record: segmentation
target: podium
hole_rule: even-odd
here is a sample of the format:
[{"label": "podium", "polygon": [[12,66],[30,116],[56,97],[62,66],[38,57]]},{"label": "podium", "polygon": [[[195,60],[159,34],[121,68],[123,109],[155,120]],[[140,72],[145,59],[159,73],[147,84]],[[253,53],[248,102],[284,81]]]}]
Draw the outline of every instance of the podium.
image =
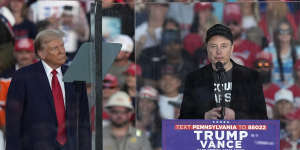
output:
[{"label": "podium", "polygon": [[181,120],[163,120],[162,133],[162,149],[165,150],[255,150],[279,150],[280,146],[280,125],[279,120],[195,120],[183,119]]}]

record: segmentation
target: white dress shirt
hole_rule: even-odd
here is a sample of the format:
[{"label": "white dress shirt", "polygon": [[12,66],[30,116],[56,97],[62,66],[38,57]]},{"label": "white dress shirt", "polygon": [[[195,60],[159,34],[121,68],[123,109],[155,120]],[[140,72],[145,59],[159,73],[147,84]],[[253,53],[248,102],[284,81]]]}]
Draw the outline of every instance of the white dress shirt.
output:
[{"label": "white dress shirt", "polygon": [[[62,79],[63,79],[63,75],[61,69],[61,67],[60,67],[56,69],[57,73],[57,76],[60,86],[61,87],[63,96],[64,104],[66,107],[65,102],[65,90],[64,83]],[[46,73],[50,87],[52,88],[52,77],[53,77],[52,73],[51,73],[53,69],[45,62],[43,60],[42,63]]]}]

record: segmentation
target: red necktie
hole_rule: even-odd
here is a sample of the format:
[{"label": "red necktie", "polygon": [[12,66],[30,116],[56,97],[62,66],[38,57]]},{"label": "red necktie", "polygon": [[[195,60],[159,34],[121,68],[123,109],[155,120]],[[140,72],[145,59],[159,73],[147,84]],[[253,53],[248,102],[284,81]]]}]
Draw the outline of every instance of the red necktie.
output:
[{"label": "red necktie", "polygon": [[58,71],[54,70],[51,72],[53,76],[52,79],[52,92],[54,100],[55,110],[56,110],[56,114],[58,125],[58,131],[56,139],[61,145],[63,145],[65,144],[67,139],[66,134],[65,114],[65,109],[64,104],[62,91],[57,77],[57,72]]}]

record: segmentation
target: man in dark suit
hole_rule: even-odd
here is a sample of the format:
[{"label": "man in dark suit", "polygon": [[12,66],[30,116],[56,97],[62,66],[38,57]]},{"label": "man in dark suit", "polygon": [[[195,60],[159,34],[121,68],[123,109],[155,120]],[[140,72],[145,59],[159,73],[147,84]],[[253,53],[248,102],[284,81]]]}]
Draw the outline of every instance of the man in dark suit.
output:
[{"label": "man in dark suit", "polygon": [[[230,59],[234,48],[233,40],[233,36],[229,28],[220,24],[216,24],[207,31],[206,40],[208,59],[211,63],[191,73],[186,77],[183,100],[181,107],[180,119],[226,119],[230,120],[239,119],[267,119],[266,110],[266,106],[261,83],[260,83],[258,72],[237,64]],[[216,66],[216,62],[220,62],[224,65],[224,70],[222,82],[220,82],[220,73]],[[225,114],[222,118],[221,106],[225,106],[224,109]]]},{"label": "man in dark suit", "polygon": [[61,32],[56,30],[44,30],[39,33],[36,38],[34,43],[36,54],[40,57],[41,61],[16,71],[13,77],[9,88],[7,97],[6,116],[7,120],[6,125],[6,129],[7,141],[6,150],[91,150],[91,141],[88,104],[85,83],[81,82],[71,83],[63,82],[62,77],[66,69],[63,65],[66,60],[66,55]]}]

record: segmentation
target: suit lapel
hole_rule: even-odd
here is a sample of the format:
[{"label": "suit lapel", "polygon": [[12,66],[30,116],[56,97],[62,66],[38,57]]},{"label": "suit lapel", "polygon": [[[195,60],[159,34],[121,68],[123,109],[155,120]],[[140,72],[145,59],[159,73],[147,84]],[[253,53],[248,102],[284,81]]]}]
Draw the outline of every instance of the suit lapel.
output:
[{"label": "suit lapel", "polygon": [[53,97],[51,88],[44,68],[41,61],[37,63],[38,67],[38,70],[40,75],[39,76],[41,80],[40,85],[41,83],[40,90],[42,91],[46,94],[45,96],[46,100],[49,104],[51,108],[52,111],[53,109],[54,114],[56,114],[55,109]]}]

